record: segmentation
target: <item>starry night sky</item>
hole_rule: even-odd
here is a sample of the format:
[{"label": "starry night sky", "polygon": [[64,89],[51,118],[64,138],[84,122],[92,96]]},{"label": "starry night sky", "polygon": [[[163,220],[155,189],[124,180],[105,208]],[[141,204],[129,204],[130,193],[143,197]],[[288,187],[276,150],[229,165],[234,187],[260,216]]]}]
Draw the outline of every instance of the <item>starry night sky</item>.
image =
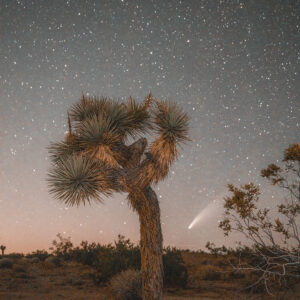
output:
[{"label": "starry night sky", "polygon": [[[121,233],[135,242],[139,239],[138,217],[129,209],[124,195],[116,195],[101,204],[76,208],[67,208],[48,194],[46,180],[49,164],[47,148],[50,142],[62,140],[67,129],[66,110],[85,93],[125,100],[129,95],[141,102],[150,90],[158,99],[174,99],[191,117],[191,142],[183,147],[179,159],[172,168],[169,177],[155,188],[160,199],[164,244],[184,248],[201,249],[209,239],[217,245],[234,243],[232,239],[225,239],[217,226],[222,214],[221,200],[227,194],[227,183],[241,184],[251,181],[261,184],[263,204],[272,207],[280,200],[277,193],[259,175],[261,168],[282,158],[283,152],[291,143],[299,142],[300,112],[300,1],[259,0],[205,1],[198,0],[166,1],[93,0],[11,1],[0,0],[0,235],[0,244],[6,245],[8,252],[17,251],[24,252],[48,248],[58,232],[70,237],[76,245],[82,240],[110,243]],[[189,231],[188,226],[203,208],[202,219]]]}]

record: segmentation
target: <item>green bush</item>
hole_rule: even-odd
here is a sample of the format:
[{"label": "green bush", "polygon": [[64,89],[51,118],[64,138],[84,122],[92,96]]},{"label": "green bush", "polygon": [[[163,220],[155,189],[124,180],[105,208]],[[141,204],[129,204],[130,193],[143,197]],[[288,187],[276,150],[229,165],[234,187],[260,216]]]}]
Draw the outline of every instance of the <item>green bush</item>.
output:
[{"label": "green bush", "polygon": [[[107,282],[114,275],[128,269],[141,269],[140,252],[139,247],[132,244],[128,238],[127,241],[124,237],[119,235],[117,241],[114,246],[110,245],[98,248],[98,254],[94,266],[97,271],[93,277],[95,283],[100,283]],[[182,258],[181,251],[175,248],[164,248],[163,258],[164,274],[164,282],[166,287],[186,287],[188,280],[188,273]]]},{"label": "green bush", "polygon": [[141,275],[140,271],[129,269],[127,270],[122,272],[116,275],[111,279],[110,283],[111,291],[115,300],[142,300],[142,282]]},{"label": "green bush", "polygon": [[73,244],[70,239],[70,237],[66,238],[64,238],[59,232],[57,235],[58,241],[54,239],[52,243],[53,247],[48,248],[53,251],[52,254],[64,260],[69,260],[71,259],[71,255],[73,248]]},{"label": "green bush", "polygon": [[119,235],[117,241],[114,246],[110,245],[103,246],[98,249],[98,253],[94,265],[92,265],[96,268],[96,272],[93,279],[94,279],[95,283],[100,283],[107,282],[112,276],[130,268],[135,269],[140,269],[140,254],[139,247],[131,243],[129,239],[125,240],[124,236]]},{"label": "green bush", "polygon": [[20,253],[11,253],[4,256],[7,258],[9,258],[13,260],[16,260],[21,258],[24,257],[24,254]]},{"label": "green bush", "polygon": [[[63,238],[62,235],[58,234],[58,241],[53,241],[52,254],[63,260],[73,260],[80,263],[89,265],[95,268],[95,272],[91,275],[96,284],[105,283],[109,281],[113,276],[128,269],[141,269],[140,249],[139,246],[135,245],[128,239],[121,235],[118,235],[118,240],[113,243],[115,244],[102,245],[94,243],[89,243],[86,241],[82,241],[79,247],[74,247],[69,238]],[[187,285],[188,277],[187,269],[184,264],[180,250],[168,247],[164,249],[163,257],[164,277],[165,286],[170,287],[184,287]]]},{"label": "green bush", "polygon": [[26,255],[27,256],[25,257],[30,259],[36,257],[41,261],[45,261],[46,258],[49,257],[50,254],[47,251],[43,250],[37,250],[31,253]]},{"label": "green bush", "polygon": [[13,264],[13,261],[11,259],[7,258],[4,258],[0,259],[0,268],[12,268]]},{"label": "green bush", "polygon": [[29,262],[35,264],[40,262],[40,259],[37,257],[33,257],[29,259]]},{"label": "green bush", "polygon": [[82,241],[80,245],[80,247],[77,247],[69,251],[72,260],[74,260],[83,264],[93,266],[96,260],[98,254],[101,249],[102,246],[98,243],[99,244],[94,243],[90,243],[90,244],[86,241]]},{"label": "green bush", "polygon": [[205,247],[209,250],[210,254],[217,256],[220,255],[227,255],[232,252],[232,249],[230,248],[225,247],[224,245],[221,247],[216,247],[215,244],[208,241]]},{"label": "green bush", "polygon": [[184,264],[184,260],[183,262],[181,251],[175,248],[172,248],[168,247],[164,249],[163,259],[164,271],[164,285],[167,287],[184,287],[187,285],[188,279],[188,274],[186,266]]}]

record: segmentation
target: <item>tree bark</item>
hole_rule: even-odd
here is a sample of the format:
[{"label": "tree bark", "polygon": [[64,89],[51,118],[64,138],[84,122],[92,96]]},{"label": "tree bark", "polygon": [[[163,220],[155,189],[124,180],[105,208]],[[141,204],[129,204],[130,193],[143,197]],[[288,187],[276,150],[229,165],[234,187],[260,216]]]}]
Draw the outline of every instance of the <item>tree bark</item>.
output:
[{"label": "tree bark", "polygon": [[[123,185],[125,190],[129,193],[128,197],[132,209],[138,212],[140,224],[140,244],[141,262],[142,284],[142,300],[163,300],[163,276],[162,247],[162,235],[160,217],[160,209],[158,200],[156,194],[150,186],[141,189],[140,185],[136,185],[136,179],[138,167],[140,164],[141,157],[147,145],[147,140],[143,137],[129,146],[124,146],[127,154],[127,159],[121,160],[119,158],[119,163],[125,168],[124,181]],[[127,171],[131,175],[128,177]]]},{"label": "tree bark", "polygon": [[147,187],[144,191],[142,200],[138,210],[140,225],[140,232],[141,246],[140,244],[141,258],[142,284],[142,300],[163,300],[163,273],[162,250],[162,235],[160,219],[160,211],[158,199],[151,187]]}]

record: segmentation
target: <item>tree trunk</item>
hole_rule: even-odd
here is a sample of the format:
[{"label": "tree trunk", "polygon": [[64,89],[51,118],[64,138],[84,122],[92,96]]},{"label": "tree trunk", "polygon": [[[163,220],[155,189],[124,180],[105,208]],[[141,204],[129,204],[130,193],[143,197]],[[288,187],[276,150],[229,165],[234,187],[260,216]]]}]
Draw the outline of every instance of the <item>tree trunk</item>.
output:
[{"label": "tree trunk", "polygon": [[143,195],[144,199],[141,202],[138,211],[140,223],[140,235],[141,243],[140,247],[141,255],[142,283],[142,300],[163,300],[163,274],[162,251],[162,235],[160,219],[160,211],[158,199],[151,187],[147,187],[144,191]]}]

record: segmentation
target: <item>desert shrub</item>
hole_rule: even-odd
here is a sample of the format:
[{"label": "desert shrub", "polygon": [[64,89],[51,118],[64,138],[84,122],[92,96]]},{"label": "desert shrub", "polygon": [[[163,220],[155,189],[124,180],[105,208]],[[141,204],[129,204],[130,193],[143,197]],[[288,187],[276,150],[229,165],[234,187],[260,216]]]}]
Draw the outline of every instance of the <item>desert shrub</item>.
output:
[{"label": "desert shrub", "polygon": [[209,266],[208,267],[204,269],[201,273],[202,273],[202,280],[210,280],[208,281],[220,280],[221,278],[221,274],[219,270],[213,267]]},{"label": "desert shrub", "polygon": [[30,261],[31,260],[25,257],[24,257],[22,258],[17,262],[22,264],[24,265],[27,265]]},{"label": "desert shrub", "polygon": [[49,255],[49,253],[47,251],[43,250],[37,250],[31,253],[26,255],[27,256],[25,257],[30,259],[36,257],[41,261],[45,261],[45,260]]},{"label": "desert shrub", "polygon": [[29,262],[33,264],[39,263],[40,261],[41,260],[37,257],[33,257],[29,259]]},{"label": "desert shrub", "polygon": [[25,273],[26,271],[26,266],[25,268],[24,264],[22,264],[16,263],[18,264],[14,264],[13,267],[12,267],[15,272],[20,273]]},{"label": "desert shrub", "polygon": [[[121,235],[118,235],[118,240],[113,243],[115,244],[102,245],[94,243],[89,243],[86,241],[82,241],[79,247],[74,247],[69,238],[63,238],[59,233],[57,236],[60,241],[53,241],[52,254],[63,260],[72,260],[95,267],[95,272],[91,275],[93,280],[97,284],[108,282],[113,276],[128,269],[141,269],[140,251],[139,246],[135,245],[128,239]],[[175,248],[164,248],[163,260],[164,268],[164,282],[167,287],[185,287],[187,283],[188,277],[187,269],[184,264],[181,252]]]},{"label": "desert shrub", "polygon": [[111,279],[110,283],[111,291],[115,300],[142,300],[142,284],[141,275],[140,271],[129,269],[127,270],[122,272],[116,275]]},{"label": "desert shrub", "polygon": [[241,279],[246,277],[245,273],[242,272],[238,270],[236,271],[230,271],[227,275],[227,277],[226,275],[227,279]]},{"label": "desert shrub", "polygon": [[[279,288],[290,289],[293,282],[299,283],[300,255],[300,241],[299,237],[300,205],[300,143],[290,145],[285,151],[281,166],[275,164],[271,164],[265,169],[261,170],[261,176],[266,179],[274,186],[280,188],[283,193],[283,197],[281,203],[277,207],[277,214],[271,214],[270,209],[266,207],[261,206],[260,191],[260,187],[251,182],[237,187],[232,184],[227,185],[231,196],[224,197],[224,207],[225,211],[224,218],[218,225],[223,231],[226,236],[234,232],[240,232],[251,244],[251,251],[242,254],[248,256],[246,260],[241,261],[234,267],[241,270],[248,271],[256,270],[261,275],[248,287],[253,287],[257,285],[258,290],[262,287],[270,294],[277,292]],[[246,249],[242,249],[244,253]]]},{"label": "desert shrub", "polygon": [[239,245],[239,247],[237,247],[234,251],[233,249],[233,253],[237,256],[244,258],[248,258],[253,256],[254,249],[247,246]]},{"label": "desert shrub", "polygon": [[80,245],[80,247],[75,248],[70,251],[71,259],[81,263],[84,264],[92,266],[95,262],[98,254],[101,249],[101,244],[91,243],[90,244],[86,241],[82,241]]},{"label": "desert shrub", "polygon": [[21,258],[24,257],[24,254],[20,253],[11,253],[4,256],[7,258],[9,258],[13,260],[16,260]]},{"label": "desert shrub", "polygon": [[164,249],[163,259],[164,271],[164,283],[166,287],[184,287],[187,285],[188,277],[188,273],[181,254],[181,251],[175,248],[172,248],[168,247]]},{"label": "desert shrub", "polygon": [[13,261],[11,259],[7,258],[4,258],[0,259],[0,268],[12,268],[13,264]]},{"label": "desert shrub", "polygon": [[96,271],[93,278],[94,282],[97,284],[109,281],[111,277],[123,270],[126,270],[123,268],[123,264],[119,264],[120,260],[121,260],[117,253],[116,253],[114,248],[110,245],[108,245],[103,247],[99,250],[93,266],[95,267]]},{"label": "desert shrub", "polygon": [[93,275],[94,283],[101,283],[109,281],[112,276],[130,268],[135,269],[140,269],[140,256],[139,247],[131,243],[129,239],[125,240],[124,236],[118,235],[118,241],[115,242],[114,246],[110,244],[105,246],[101,246],[98,250],[97,256],[93,265],[97,272]]},{"label": "desert shrub", "polygon": [[228,260],[227,258],[222,256],[223,257],[220,257],[216,259],[215,260],[214,266],[215,265],[216,265],[220,267],[225,267],[230,265]]},{"label": "desert shrub", "polygon": [[209,260],[205,259],[201,261],[201,264],[204,265],[208,265],[210,263]]},{"label": "desert shrub", "polygon": [[55,267],[61,266],[61,259],[59,257],[55,256],[50,256],[45,259],[45,264],[48,266],[57,266]]},{"label": "desert shrub", "polygon": [[71,255],[73,248],[73,244],[70,239],[70,237],[66,238],[65,238],[59,233],[57,234],[58,242],[57,240],[53,240],[52,243],[53,247],[48,248],[51,250],[52,250],[52,254],[64,260],[69,260],[71,259]]},{"label": "desert shrub", "polygon": [[[70,248],[66,251],[68,255],[71,259],[84,264],[87,264],[95,268],[96,272],[91,275],[96,284],[104,283],[110,280],[115,275],[128,269],[141,269],[140,252],[139,246],[135,245],[128,239],[119,234],[118,239],[114,244],[102,245],[93,243],[89,244],[86,240],[81,242],[80,247]],[[164,269],[164,281],[166,286],[171,287],[185,287],[188,279],[188,273],[182,258],[181,252],[175,248],[169,248],[164,249],[163,259]],[[54,253],[60,253],[64,251],[57,251]],[[59,249],[63,248],[61,243]]]},{"label": "desert shrub", "polygon": [[231,249],[224,246],[224,245],[220,247],[216,247],[214,243],[207,241],[209,242],[207,242],[205,247],[209,250],[210,254],[217,256],[220,255],[226,255],[230,253]]}]

